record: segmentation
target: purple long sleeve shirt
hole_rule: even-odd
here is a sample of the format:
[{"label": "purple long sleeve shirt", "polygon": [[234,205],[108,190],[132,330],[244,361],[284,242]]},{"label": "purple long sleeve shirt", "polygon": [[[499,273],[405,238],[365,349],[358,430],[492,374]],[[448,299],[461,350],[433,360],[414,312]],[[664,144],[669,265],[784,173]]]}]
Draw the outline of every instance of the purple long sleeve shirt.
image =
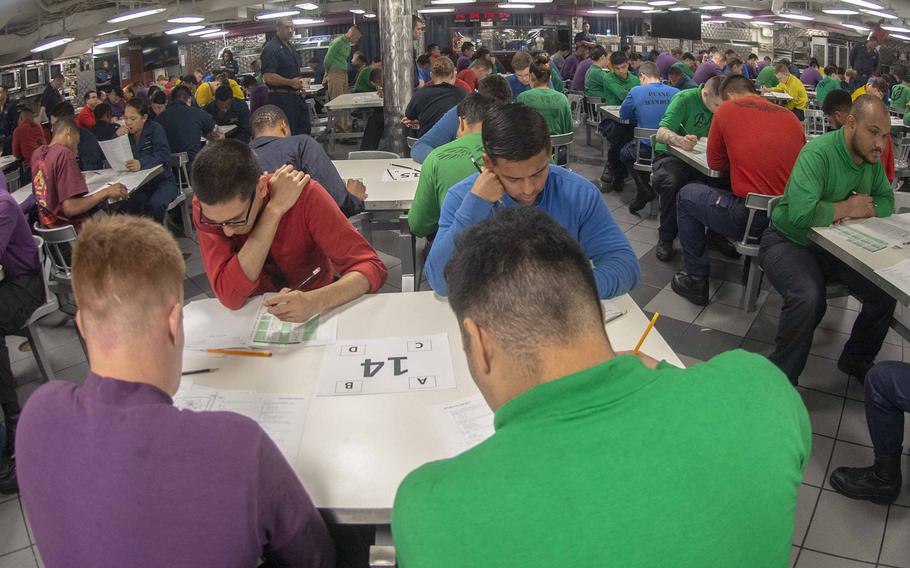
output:
[{"label": "purple long sleeve shirt", "polygon": [[585,80],[586,74],[593,62],[589,57],[578,64],[577,68],[576,68],[574,77],[572,81],[572,90],[579,91],[584,91],[585,87]]},{"label": "purple long sleeve shirt", "polygon": [[268,86],[264,83],[260,83],[253,87],[250,99],[250,111],[253,112],[258,108],[267,104],[268,104]]},{"label": "purple long sleeve shirt", "polygon": [[48,566],[215,567],[254,567],[260,557],[275,559],[279,565],[327,568],[335,565],[334,548],[323,521],[296,475],[271,439],[254,421],[235,413],[179,411],[166,393],[153,386],[101,377],[90,372],[82,386],[58,380],[44,385],[33,394],[23,412],[17,434],[17,462],[21,497],[40,551]]},{"label": "purple long sleeve shirt", "polygon": [[560,74],[564,80],[573,80],[576,69],[579,63],[579,59],[575,52],[566,57],[562,70]]},{"label": "purple long sleeve shirt", "polygon": [[667,79],[669,68],[675,64],[678,59],[668,52],[662,52],[657,58],[655,63],[662,79]]},{"label": "purple long sleeve shirt", "polygon": [[19,205],[10,193],[5,190],[5,176],[3,182],[3,189],[0,189],[0,266],[4,268],[5,279],[11,280],[18,277],[37,270],[39,266],[38,248],[33,238],[27,221]]},{"label": "purple long sleeve shirt", "polygon": [[814,87],[822,80],[822,76],[818,69],[814,67],[806,67],[799,76],[800,80],[804,85]]},{"label": "purple long sleeve shirt", "polygon": [[711,60],[707,60],[698,66],[695,72],[694,77],[695,82],[699,84],[704,84],[711,78],[719,75],[723,75],[723,69]]}]

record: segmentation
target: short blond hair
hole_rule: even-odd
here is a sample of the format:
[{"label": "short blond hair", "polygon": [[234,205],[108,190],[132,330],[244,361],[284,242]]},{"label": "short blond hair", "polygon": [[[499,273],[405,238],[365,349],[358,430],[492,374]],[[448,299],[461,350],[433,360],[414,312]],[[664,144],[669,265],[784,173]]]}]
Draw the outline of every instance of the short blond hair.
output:
[{"label": "short blond hair", "polygon": [[146,218],[122,215],[92,219],[84,223],[76,242],[72,260],[72,286],[84,322],[90,327],[99,326],[99,333],[105,334],[113,332],[121,342],[126,337],[143,337],[150,317],[156,317],[158,311],[165,313],[177,302],[181,302],[183,291],[184,261],[176,241],[161,225]]},{"label": "short blond hair", "polygon": [[445,79],[451,76],[455,71],[455,67],[451,59],[445,56],[440,56],[432,63],[431,70],[431,76],[435,78]]}]

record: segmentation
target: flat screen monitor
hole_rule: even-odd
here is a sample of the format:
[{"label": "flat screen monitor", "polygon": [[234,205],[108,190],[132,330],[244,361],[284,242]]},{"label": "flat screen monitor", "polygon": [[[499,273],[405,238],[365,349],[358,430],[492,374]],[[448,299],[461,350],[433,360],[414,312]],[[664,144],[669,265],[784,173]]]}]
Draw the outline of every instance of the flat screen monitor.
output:
[{"label": "flat screen monitor", "polygon": [[652,21],[651,36],[659,38],[697,40],[701,40],[701,17],[699,13],[693,12],[672,12],[664,14],[652,14]]},{"label": "flat screen monitor", "polygon": [[31,68],[26,68],[26,85],[29,87],[35,86],[40,84],[40,70],[36,67]]},{"label": "flat screen monitor", "polygon": [[19,87],[16,80],[16,71],[5,71],[0,74],[0,84],[11,90]]}]

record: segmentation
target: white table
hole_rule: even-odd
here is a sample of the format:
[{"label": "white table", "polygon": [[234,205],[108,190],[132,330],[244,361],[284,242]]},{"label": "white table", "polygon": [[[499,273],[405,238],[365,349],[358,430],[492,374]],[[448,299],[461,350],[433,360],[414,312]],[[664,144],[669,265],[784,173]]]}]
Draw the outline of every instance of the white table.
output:
[{"label": "white table", "polygon": [[767,98],[778,104],[784,105],[788,102],[794,98],[790,95],[782,92],[767,92],[762,95]]},{"label": "white table", "polygon": [[304,89],[307,94],[316,94],[324,89],[324,84],[310,84]]},{"label": "white table", "polygon": [[[415,289],[416,247],[416,238],[410,233],[407,216],[416,192],[418,181],[413,179],[397,181],[382,181],[383,174],[394,165],[409,167],[420,171],[421,165],[408,158],[393,159],[351,160],[334,160],[333,164],[343,179],[359,178],[363,181],[367,191],[362,229],[365,237],[372,241],[372,228],[396,230],[399,234],[399,251],[402,262],[402,277],[401,286],[402,292],[411,292]],[[391,220],[381,221],[375,217],[381,213],[391,214]]]},{"label": "white table", "polygon": [[723,177],[724,172],[713,170],[708,166],[706,152],[688,151],[673,145],[668,144],[667,147],[670,154],[675,156],[705,175],[712,178],[718,178]]},{"label": "white table", "polygon": [[19,161],[17,157],[13,155],[8,155],[4,156],[0,156],[0,170],[4,170],[11,166]]},{"label": "white table", "polygon": [[374,108],[382,108],[384,99],[374,92],[368,93],[348,93],[340,95],[329,101],[324,104],[325,108],[332,111],[345,110],[350,110]]},{"label": "white table", "polygon": [[891,120],[891,130],[901,133],[907,130],[909,128],[904,124],[904,119],[900,117],[896,117],[892,116],[890,120]]},{"label": "white table", "polygon": [[[121,181],[127,186],[127,190],[130,194],[144,185],[153,178],[163,171],[163,166],[159,165],[137,172],[117,172],[111,169],[97,170],[90,170],[82,172],[88,188],[88,195],[95,193],[114,182]],[[21,205],[32,193],[32,184],[30,183],[13,193],[14,198]],[[109,204],[117,201],[108,200]]]},{"label": "white table", "polygon": [[[218,371],[192,376],[194,383],[221,389],[252,390],[262,393],[302,394],[311,397],[299,454],[291,463],[315,504],[330,520],[352,524],[389,524],[396,488],[410,471],[430,461],[450,457],[442,438],[435,428],[430,411],[432,405],[463,399],[478,393],[467,368],[457,322],[447,302],[429,291],[405,294],[385,294],[365,296],[342,309],[338,329],[338,339],[363,339],[447,332],[457,388],[419,392],[339,397],[316,397],[319,370],[324,346],[273,352],[272,358],[225,357],[216,361],[187,353],[184,369],[217,367]],[[625,295],[613,301],[628,313],[606,325],[614,350],[631,350],[649,322],[630,296]],[[682,367],[681,362],[656,330],[652,330],[642,349],[644,353]]]},{"label": "white table", "polygon": [[634,121],[620,118],[620,105],[603,105],[599,107],[603,114],[615,122],[622,124],[632,124]]}]

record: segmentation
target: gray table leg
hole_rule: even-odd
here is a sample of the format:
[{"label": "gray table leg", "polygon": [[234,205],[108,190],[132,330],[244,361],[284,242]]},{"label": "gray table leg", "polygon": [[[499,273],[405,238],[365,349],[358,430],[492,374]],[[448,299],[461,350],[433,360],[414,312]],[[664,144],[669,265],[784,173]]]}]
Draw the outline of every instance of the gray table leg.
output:
[{"label": "gray table leg", "polygon": [[401,288],[401,292],[413,292],[415,288],[416,243],[416,240],[410,232],[406,214],[399,216],[399,251],[401,259],[401,269],[402,273]]}]

